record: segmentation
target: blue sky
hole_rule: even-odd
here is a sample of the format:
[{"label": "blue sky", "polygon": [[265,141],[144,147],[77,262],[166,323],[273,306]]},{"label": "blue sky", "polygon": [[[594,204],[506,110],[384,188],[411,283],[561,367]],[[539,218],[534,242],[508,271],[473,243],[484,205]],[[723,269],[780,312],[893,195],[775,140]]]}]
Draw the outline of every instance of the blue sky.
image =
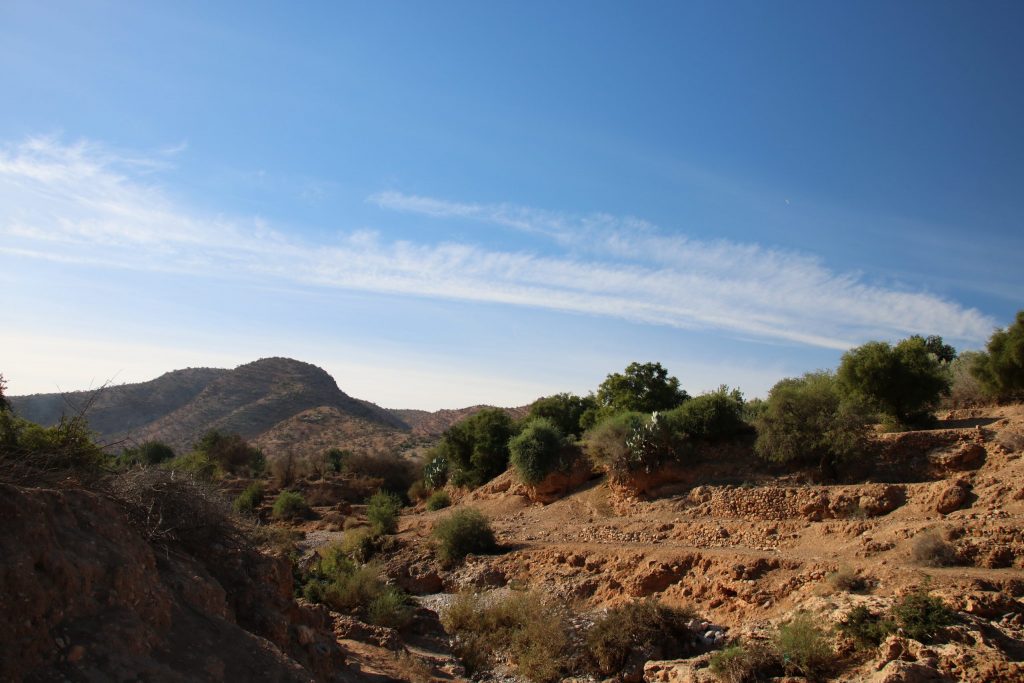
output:
[{"label": "blue sky", "polygon": [[631,361],[660,360],[692,394],[726,383],[761,396],[777,379],[836,364],[844,349],[871,339],[896,340],[913,333],[940,334],[959,348],[978,348],[1021,307],[1024,197],[1024,91],[1022,87],[1024,7],[1015,2],[433,3],[63,3],[13,1],[0,5],[0,286],[6,320],[0,330],[0,369],[15,394],[148,379],[174,367],[231,366],[266,355],[288,355],[324,366],[348,393],[391,407],[451,408],[482,402],[513,406],[559,390],[584,393]]}]

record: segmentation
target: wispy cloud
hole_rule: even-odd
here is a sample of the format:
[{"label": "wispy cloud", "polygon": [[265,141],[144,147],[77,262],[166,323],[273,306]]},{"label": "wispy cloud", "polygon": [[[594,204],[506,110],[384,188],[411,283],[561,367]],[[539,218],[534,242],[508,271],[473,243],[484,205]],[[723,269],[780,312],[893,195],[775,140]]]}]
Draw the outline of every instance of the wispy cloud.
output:
[{"label": "wispy cloud", "polygon": [[151,182],[151,169],[161,161],[114,153],[91,143],[65,144],[55,138],[35,138],[0,149],[0,252],[20,258],[42,258],[114,268],[132,268],[240,278],[257,277],[309,285],[547,308],[685,328],[711,328],[734,334],[841,349],[869,338],[891,338],[911,333],[938,333],[955,340],[978,342],[989,335],[994,321],[980,313],[927,293],[895,290],[867,283],[855,274],[832,272],[814,257],[746,244],[698,241],[667,234],[642,219],[601,214],[578,216],[506,204],[461,203],[390,192],[373,195],[368,200],[379,207],[437,219],[473,220],[550,237],[555,254],[490,249],[482,239],[474,243],[419,243],[389,240],[374,232],[348,232],[331,244],[314,244],[285,234],[256,219],[205,215],[171,200],[167,192]]}]

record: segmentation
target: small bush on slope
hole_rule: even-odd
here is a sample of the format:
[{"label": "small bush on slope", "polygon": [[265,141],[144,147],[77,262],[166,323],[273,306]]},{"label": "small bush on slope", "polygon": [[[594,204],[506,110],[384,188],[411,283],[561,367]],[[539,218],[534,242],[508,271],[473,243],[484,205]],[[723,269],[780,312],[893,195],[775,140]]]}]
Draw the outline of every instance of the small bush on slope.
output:
[{"label": "small bush on slope", "polygon": [[620,674],[636,652],[642,661],[652,659],[672,659],[696,653],[698,646],[694,635],[685,624],[695,617],[691,611],[668,608],[652,600],[646,600],[611,609],[589,629],[586,635],[586,648],[592,671],[603,678]]},{"label": "small bush on slope", "polygon": [[250,484],[233,502],[233,507],[236,512],[247,514],[253,513],[258,505],[262,502],[265,492],[262,482],[257,481]]},{"label": "small bush on slope", "polygon": [[430,511],[436,511],[450,506],[451,502],[449,494],[443,490],[439,490],[433,492],[426,501],[426,509]]},{"label": "small bush on slope", "polygon": [[524,483],[530,485],[539,483],[549,475],[556,472],[565,472],[571,468],[575,459],[575,452],[565,438],[562,432],[547,418],[533,418],[525,424],[521,432],[509,441],[510,461],[519,479]]},{"label": "small bush on slope", "polygon": [[823,677],[835,661],[835,652],[825,631],[820,628],[811,615],[801,612],[790,621],[780,627],[776,635],[775,644],[787,672],[798,674],[813,680]]},{"label": "small bush on slope", "polygon": [[452,513],[437,523],[432,534],[435,541],[438,558],[445,564],[457,563],[470,553],[483,554],[494,552],[497,547],[495,536],[486,517],[476,509],[466,508]]},{"label": "small bush on slope", "polygon": [[398,515],[402,505],[402,501],[397,495],[384,491],[378,491],[367,501],[366,515],[374,532],[378,534],[391,534],[396,531]]},{"label": "small bush on slope", "polygon": [[536,593],[514,593],[502,599],[468,593],[459,594],[441,616],[441,621],[447,633],[453,637],[453,649],[471,674],[485,671],[503,654],[518,668],[518,673],[530,680],[544,683],[561,680],[570,669],[570,645],[568,620],[564,610],[545,602]]},{"label": "small bush on slope", "polygon": [[310,509],[302,495],[300,493],[292,491],[282,491],[276,498],[272,508],[272,515],[275,519],[284,520],[289,520],[306,516],[310,513]]}]

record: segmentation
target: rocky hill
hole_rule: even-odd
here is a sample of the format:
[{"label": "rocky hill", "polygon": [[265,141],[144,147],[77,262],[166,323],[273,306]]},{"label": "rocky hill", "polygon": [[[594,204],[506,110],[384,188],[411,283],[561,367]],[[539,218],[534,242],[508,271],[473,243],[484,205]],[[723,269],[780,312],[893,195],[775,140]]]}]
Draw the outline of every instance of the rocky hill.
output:
[{"label": "rocky hill", "polygon": [[[317,444],[344,445],[336,438],[357,439],[390,446],[404,439],[410,429],[400,418],[379,406],[347,396],[328,373],[314,365],[286,358],[265,358],[230,370],[204,368],[173,371],[148,382],[103,388],[97,391],[10,397],[13,408],[21,416],[44,425],[54,425],[62,415],[85,411],[91,426],[103,442],[162,440],[178,450],[188,449],[207,429],[237,433],[264,446],[262,436],[270,434],[265,447],[269,456],[286,449],[308,450],[310,431],[317,432]],[[303,439],[288,439],[288,424],[297,420],[313,426],[302,433]]]}]

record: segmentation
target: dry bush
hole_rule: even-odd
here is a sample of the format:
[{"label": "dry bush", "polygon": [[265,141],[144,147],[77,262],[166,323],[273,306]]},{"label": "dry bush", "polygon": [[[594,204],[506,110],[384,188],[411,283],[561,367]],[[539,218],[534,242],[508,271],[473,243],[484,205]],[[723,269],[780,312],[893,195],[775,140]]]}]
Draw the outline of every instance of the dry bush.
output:
[{"label": "dry bush", "polygon": [[288,452],[272,460],[270,464],[270,469],[272,480],[276,488],[286,488],[292,486],[295,482],[299,475],[299,463],[294,453]]},{"label": "dry bush", "polygon": [[827,674],[834,662],[836,655],[827,633],[819,627],[814,618],[806,612],[800,612],[793,619],[779,627],[775,640],[775,646],[787,672],[800,675],[812,680],[820,680]]},{"label": "dry bush", "polygon": [[621,674],[628,665],[636,660],[669,659],[695,654],[700,648],[698,641],[686,624],[696,616],[689,610],[669,608],[650,599],[613,608],[602,618],[595,622],[586,635],[587,650],[592,670],[603,678]]},{"label": "dry bush", "polygon": [[128,471],[110,479],[107,485],[111,497],[122,505],[129,520],[149,542],[166,547],[179,547],[196,555],[204,555],[214,546],[240,547],[246,544],[246,536],[232,515],[228,502],[211,487],[195,479],[161,469],[143,468]]},{"label": "dry bush", "polygon": [[519,674],[532,681],[543,683],[561,680],[571,667],[570,644],[570,627],[566,612],[562,607],[545,603],[538,593],[515,593],[499,599],[471,593],[458,595],[440,617],[446,632],[453,637],[453,649],[470,673],[482,672],[490,668],[500,657],[507,657],[517,668]]},{"label": "dry bush", "polygon": [[943,567],[955,565],[957,560],[954,546],[945,540],[939,531],[933,529],[918,535],[913,544],[911,554],[912,560],[917,564],[929,567]]},{"label": "dry bush", "polygon": [[418,470],[413,464],[397,455],[383,452],[351,454],[343,463],[343,470],[357,478],[362,478],[378,480],[374,490],[378,488],[402,496],[406,495],[410,487],[418,478]]},{"label": "dry bush", "polygon": [[761,644],[751,644],[749,645],[735,645],[728,647],[713,654],[709,662],[709,670],[716,678],[724,683],[753,683],[765,679],[768,673],[780,668],[777,658],[770,649]]},{"label": "dry bush", "polygon": [[859,593],[865,591],[868,587],[868,581],[851,568],[843,565],[838,570],[827,575],[826,580],[832,588],[836,591]]},{"label": "dry bush", "polygon": [[407,651],[405,651],[397,656],[396,664],[401,680],[408,681],[411,683],[430,683],[435,680],[431,667],[426,662]]}]

